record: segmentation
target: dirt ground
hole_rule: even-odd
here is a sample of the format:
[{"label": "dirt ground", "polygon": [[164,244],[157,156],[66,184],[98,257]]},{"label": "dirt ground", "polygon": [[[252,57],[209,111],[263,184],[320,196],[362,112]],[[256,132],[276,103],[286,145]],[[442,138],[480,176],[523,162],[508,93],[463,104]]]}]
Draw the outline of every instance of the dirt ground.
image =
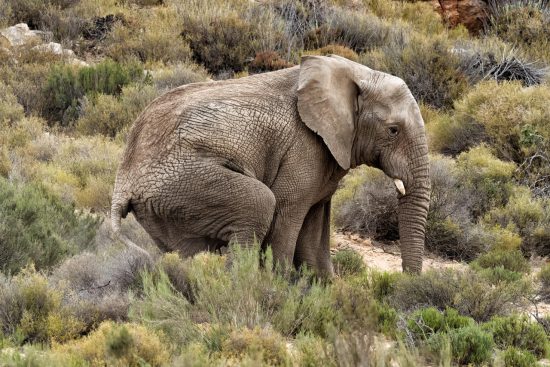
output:
[{"label": "dirt ground", "polygon": [[[368,267],[383,271],[393,271],[402,272],[399,246],[395,243],[383,243],[366,238],[363,238],[356,234],[335,232],[333,235],[333,246],[332,251],[336,252],[343,249],[351,249],[362,255],[364,262]],[[424,257],[423,266],[423,270],[442,268],[466,269],[468,264],[444,259],[427,252]],[[538,317],[550,316],[550,303],[544,302],[539,302],[536,306],[526,300],[525,305],[521,307],[521,311],[526,313],[533,317],[538,314]],[[533,276],[538,272],[543,264],[543,260],[539,259],[531,262]]]}]

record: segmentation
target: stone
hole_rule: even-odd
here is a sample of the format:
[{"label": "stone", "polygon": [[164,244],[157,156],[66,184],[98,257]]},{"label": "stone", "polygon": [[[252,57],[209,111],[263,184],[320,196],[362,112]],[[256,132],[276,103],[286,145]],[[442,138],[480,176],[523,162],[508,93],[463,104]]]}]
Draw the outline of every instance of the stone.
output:
[{"label": "stone", "polygon": [[[28,44],[32,42],[42,42],[42,37],[44,34],[44,32],[30,30],[27,24],[21,23],[16,25],[2,29],[0,31],[0,35],[3,37],[0,40],[0,44],[3,48],[7,46],[12,47],[20,46]],[[9,45],[5,42],[7,41]]]},{"label": "stone", "polygon": [[476,34],[481,31],[487,18],[488,11],[486,2],[480,0],[430,0],[435,9],[440,13],[444,20],[449,26],[454,27],[462,23],[471,33]]}]

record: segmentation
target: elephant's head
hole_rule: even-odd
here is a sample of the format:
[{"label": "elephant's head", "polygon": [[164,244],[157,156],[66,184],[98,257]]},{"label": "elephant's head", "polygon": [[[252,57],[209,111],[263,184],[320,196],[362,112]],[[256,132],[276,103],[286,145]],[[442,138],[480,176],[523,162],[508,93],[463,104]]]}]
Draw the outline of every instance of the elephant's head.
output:
[{"label": "elephant's head", "polygon": [[344,170],[365,164],[382,169],[386,175],[393,179],[399,195],[399,230],[402,253],[402,265],[405,272],[421,272],[426,220],[429,204],[430,186],[427,144],[423,120],[417,103],[405,83],[400,79],[337,56],[324,57],[320,56],[309,56],[303,58],[300,69],[298,92],[298,109],[300,116],[306,125],[321,136],[337,162]]}]

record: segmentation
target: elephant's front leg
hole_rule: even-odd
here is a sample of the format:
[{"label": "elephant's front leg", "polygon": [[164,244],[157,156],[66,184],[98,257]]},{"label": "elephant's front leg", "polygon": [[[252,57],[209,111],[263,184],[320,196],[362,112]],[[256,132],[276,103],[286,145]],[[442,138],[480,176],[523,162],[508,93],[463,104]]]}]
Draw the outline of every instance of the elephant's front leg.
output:
[{"label": "elephant's front leg", "polygon": [[334,274],[330,254],[330,201],[315,204],[309,211],[303,223],[298,239],[294,257],[294,263],[296,267],[306,264],[314,270],[319,276],[326,277],[330,277]]}]

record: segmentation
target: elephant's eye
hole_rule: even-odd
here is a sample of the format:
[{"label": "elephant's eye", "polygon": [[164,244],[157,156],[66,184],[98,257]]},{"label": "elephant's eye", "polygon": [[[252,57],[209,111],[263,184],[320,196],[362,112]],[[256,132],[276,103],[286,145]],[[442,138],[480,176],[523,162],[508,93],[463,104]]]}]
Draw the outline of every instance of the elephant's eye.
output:
[{"label": "elephant's eye", "polygon": [[388,128],[388,134],[392,137],[393,137],[397,136],[398,132],[398,128],[396,126],[392,126]]}]

